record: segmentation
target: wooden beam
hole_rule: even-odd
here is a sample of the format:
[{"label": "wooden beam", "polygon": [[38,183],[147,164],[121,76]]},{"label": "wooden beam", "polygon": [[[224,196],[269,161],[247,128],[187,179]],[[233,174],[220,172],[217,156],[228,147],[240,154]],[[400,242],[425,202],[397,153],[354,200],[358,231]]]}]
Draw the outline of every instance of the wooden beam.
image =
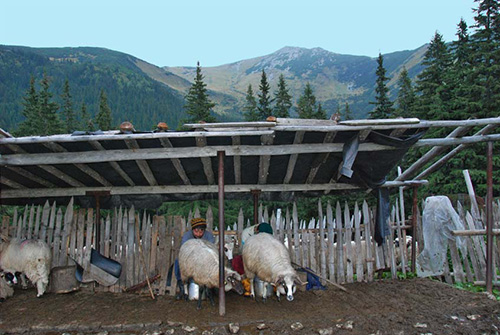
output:
[{"label": "wooden beam", "polygon": [[[260,156],[259,167],[259,184],[266,184],[267,182],[267,176],[268,176],[271,157],[271,155],[262,155]],[[274,137],[271,135],[262,135],[261,138],[261,142],[263,146],[268,146],[272,145]]]},{"label": "wooden beam", "polygon": [[[57,178],[74,187],[83,187],[84,184],[54,167],[46,165],[40,165],[39,168],[43,170]],[[12,151],[17,153],[13,156],[24,155],[29,156],[33,154],[28,154],[25,150],[16,145],[12,144],[8,144],[7,147]],[[29,160],[23,165],[37,165]],[[46,155],[44,154],[37,154],[40,155]],[[9,165],[8,163],[4,165]],[[0,159],[1,160],[3,156]],[[66,153],[61,153],[64,154]]]},{"label": "wooden beam", "polygon": [[8,186],[15,189],[26,189],[26,187],[18,183],[7,178],[2,175],[0,175],[0,183]]},{"label": "wooden beam", "polygon": [[457,138],[432,139],[422,139],[418,141],[415,145],[416,147],[429,146],[448,146],[462,144],[469,144],[485,142],[492,141],[500,141],[500,134],[491,134],[493,135],[488,135],[472,136]]},{"label": "wooden beam", "polygon": [[[172,163],[174,166],[179,176],[183,181],[185,185],[191,185],[191,183],[184,169],[180,160],[181,159],[175,158],[171,158]],[[164,148],[173,148],[173,146],[168,138],[160,138],[159,140]]]},{"label": "wooden beam", "polygon": [[[328,158],[330,153],[317,154],[313,162],[307,178],[306,181],[307,184],[312,184],[313,180],[322,164],[324,164]],[[332,143],[337,133],[338,132],[330,132],[325,135],[325,137],[323,143]]]},{"label": "wooden beam", "polygon": [[[296,163],[298,156],[297,152],[296,154],[291,154],[289,160],[285,177],[283,181],[284,184],[288,184],[291,179],[292,178]],[[305,131],[297,131],[295,134],[293,145],[298,145],[302,143]]]},{"label": "wooden beam", "polygon": [[[135,184],[133,181],[124,170],[120,167],[118,163],[114,161],[109,161],[109,163],[114,170],[131,186],[134,186]],[[96,149],[101,151],[105,151],[106,149],[97,141],[92,140],[88,142]]]},{"label": "wooden beam", "polygon": [[[100,183],[101,185],[106,186],[112,186],[112,184],[97,172],[90,167],[86,165],[79,163],[73,165],[81,171]],[[55,152],[69,152],[64,147],[57,143],[51,142],[50,142],[43,143],[44,146]]]},{"label": "wooden beam", "polygon": [[[435,157],[439,155],[448,148],[441,146],[437,146],[439,147],[434,147],[425,154],[415,162],[406,170],[394,180],[404,180],[412,176],[422,167]],[[471,127],[458,127],[452,131],[446,138],[453,138],[463,136]],[[493,126],[489,125],[486,127],[497,127]]]},{"label": "wooden beam", "polygon": [[[141,159],[137,159],[136,162],[139,168],[147,181],[151,186],[155,186],[159,184],[158,183],[146,160]],[[125,142],[128,148],[133,150],[136,151],[140,151],[141,149],[136,140],[134,139],[127,139],[129,140],[125,140]]]},{"label": "wooden beam", "polygon": [[[89,191],[109,191],[111,195],[153,194],[185,194],[208,193],[218,193],[218,185],[175,185],[170,186],[142,186],[102,187],[82,187],[49,189],[45,188],[39,189],[7,190],[1,190],[0,199],[19,198],[35,198],[60,197],[83,196]],[[253,184],[231,185],[225,185],[225,193],[249,193],[253,190],[258,189],[264,192],[292,192],[297,191],[306,192],[328,190],[363,190],[364,188],[350,184],[339,183],[333,184],[328,183],[326,184],[286,184],[271,184],[263,185]],[[414,181],[396,182],[387,182],[380,187],[397,187],[427,184],[427,180],[412,180]]]},{"label": "wooden beam", "polygon": [[9,170],[13,172],[22,176],[25,178],[35,182],[46,187],[56,187],[54,184],[40,177],[35,175],[27,170],[27,169],[20,167],[12,166],[8,167],[3,165],[2,169]]},{"label": "wooden beam", "polygon": [[[208,185],[213,185],[215,182],[215,180],[210,158],[206,156],[200,156],[207,181]],[[207,143],[206,138],[202,137],[197,137],[196,139],[196,143],[197,147],[203,149],[201,150],[209,149],[209,147],[207,147]],[[211,155],[209,156],[217,156],[217,152],[220,151],[224,151],[222,148],[221,150],[217,150]],[[187,148],[191,150],[196,149],[197,148]]]},{"label": "wooden beam", "polygon": [[[235,155],[233,158],[234,172],[235,184],[241,184],[241,158],[239,155]],[[232,145],[234,146],[238,146],[241,144],[241,140],[240,136],[232,136]]]}]

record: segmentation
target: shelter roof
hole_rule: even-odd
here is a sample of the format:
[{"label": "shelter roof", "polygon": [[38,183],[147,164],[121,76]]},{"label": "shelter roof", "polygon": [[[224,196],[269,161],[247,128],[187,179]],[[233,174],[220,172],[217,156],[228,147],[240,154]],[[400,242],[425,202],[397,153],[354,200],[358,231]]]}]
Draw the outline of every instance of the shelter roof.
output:
[{"label": "shelter roof", "polygon": [[[133,204],[137,208],[156,208],[163,201],[206,199],[217,199],[220,167],[223,162],[224,189],[227,199],[248,198],[251,190],[260,190],[264,199],[281,200],[292,200],[295,196],[328,194],[334,192],[377,187],[401,186],[420,182],[409,180],[386,182],[385,177],[397,164],[410,147],[424,140],[418,140],[427,128],[440,125],[417,119],[359,120],[348,121],[281,119],[263,122],[241,122],[185,125],[189,131],[126,132],[116,131],[12,138],[7,132],[0,132],[1,203],[9,204],[43,203],[47,198],[65,202],[71,196],[81,205],[92,205],[95,192],[108,195],[101,203],[102,208]],[[446,126],[461,126],[458,122],[444,121]],[[486,119],[474,125],[488,125],[492,119]],[[500,118],[494,118],[495,124],[500,123]]]}]

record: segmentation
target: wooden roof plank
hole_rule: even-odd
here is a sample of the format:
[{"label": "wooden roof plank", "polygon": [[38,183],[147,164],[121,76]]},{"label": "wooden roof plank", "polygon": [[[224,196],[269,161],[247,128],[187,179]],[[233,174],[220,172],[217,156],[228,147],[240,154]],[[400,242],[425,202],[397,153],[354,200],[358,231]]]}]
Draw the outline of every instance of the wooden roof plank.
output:
[{"label": "wooden roof plank", "polygon": [[[181,178],[185,185],[191,185],[191,184],[190,180],[185,171],[179,158],[171,158],[172,163],[178,174],[180,178]],[[173,148],[173,146],[168,138],[160,138],[160,141],[163,147],[168,148]]]},{"label": "wooden roof plank", "polygon": [[[311,168],[309,172],[308,176],[306,179],[306,183],[308,184],[312,184],[313,180],[322,164],[324,164],[328,158],[330,153],[323,153],[316,155],[314,162],[311,164]],[[330,132],[325,135],[323,142],[324,143],[332,143],[337,133],[338,132]]]},{"label": "wooden roof plank", "polygon": [[[292,178],[298,156],[298,154],[291,154],[288,162],[286,174],[283,181],[284,184],[288,184]],[[305,132],[303,131],[299,131],[295,132],[294,140],[293,145],[298,145],[302,143]]]},{"label": "wooden roof plank", "polygon": [[[131,186],[134,186],[135,184],[134,182],[128,175],[119,165],[116,161],[109,161],[109,163],[114,170]],[[106,149],[97,141],[92,140],[88,142],[96,149],[101,151],[105,151]]]},{"label": "wooden roof plank", "polygon": [[[203,165],[203,169],[209,185],[213,185],[215,182],[214,174],[213,172],[210,158],[205,156],[206,157],[201,157],[201,160]],[[196,140],[196,144],[198,148],[207,149],[207,143],[206,138],[202,137],[197,137]],[[214,156],[218,155],[215,151]],[[195,148],[189,148],[191,150]]]},{"label": "wooden roof plank", "polygon": [[[235,155],[233,158],[234,172],[235,184],[241,184],[241,158],[239,155]],[[232,145],[234,146],[238,146],[241,144],[241,140],[240,136],[232,136]]]},{"label": "wooden roof plank", "polygon": [[[271,155],[262,155],[260,156],[259,165],[259,185],[266,184],[269,171],[270,162],[271,158]],[[268,146],[272,145],[274,138],[272,135],[262,135],[261,138],[261,142],[263,146]]]},{"label": "wooden roof plank", "polygon": [[[143,175],[151,187],[152,186],[156,186],[159,184],[158,183],[146,160],[140,159],[136,160],[135,160],[137,164]],[[140,150],[140,147],[135,139],[126,139],[125,142],[128,148],[134,150]]]}]

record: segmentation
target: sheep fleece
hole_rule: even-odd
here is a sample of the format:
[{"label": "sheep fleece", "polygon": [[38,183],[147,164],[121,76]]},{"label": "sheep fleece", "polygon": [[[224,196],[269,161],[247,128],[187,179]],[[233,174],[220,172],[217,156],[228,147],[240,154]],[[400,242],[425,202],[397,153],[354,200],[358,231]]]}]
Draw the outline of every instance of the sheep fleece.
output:
[{"label": "sheep fleece", "polygon": [[44,293],[47,286],[51,265],[51,252],[49,246],[44,242],[40,240],[26,240],[22,241],[15,238],[7,242],[0,243],[0,268],[7,272],[23,272],[37,287],[39,297]]},{"label": "sheep fleece", "polygon": [[249,237],[243,248],[243,259],[245,271],[248,278],[252,278],[256,275],[262,280],[268,282],[276,282],[279,276],[285,276],[287,275],[296,276],[296,273],[292,266],[288,251],[282,243],[271,235],[266,233],[261,233],[250,237]]},{"label": "sheep fleece", "polygon": [[[205,285],[210,288],[217,287],[219,286],[219,256],[216,245],[203,239],[192,239],[185,242],[181,247],[179,253],[179,266],[181,274],[181,278],[184,283],[191,277],[197,285]],[[225,267],[225,273],[228,274],[235,272]]]}]

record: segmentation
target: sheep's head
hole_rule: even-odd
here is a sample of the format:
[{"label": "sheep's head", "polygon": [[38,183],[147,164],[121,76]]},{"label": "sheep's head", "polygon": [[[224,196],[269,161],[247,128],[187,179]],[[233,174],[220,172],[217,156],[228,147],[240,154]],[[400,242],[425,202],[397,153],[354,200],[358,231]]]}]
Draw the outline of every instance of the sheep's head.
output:
[{"label": "sheep's head", "polygon": [[302,285],[304,284],[296,274],[290,274],[282,276],[284,275],[279,276],[273,285],[276,286],[277,291],[282,295],[286,295],[288,301],[293,301],[294,297],[293,296],[296,290],[296,284]]},{"label": "sheep's head", "polygon": [[227,258],[230,262],[233,258],[233,252],[235,244],[235,242],[233,241],[228,241],[230,242],[225,242],[224,247],[224,251]]},{"label": "sheep's head", "polygon": [[225,287],[225,291],[229,291],[232,289],[241,295],[244,293],[244,288],[242,283],[241,282],[241,276],[236,272],[229,270],[228,272],[226,269],[225,283],[224,281]]}]

